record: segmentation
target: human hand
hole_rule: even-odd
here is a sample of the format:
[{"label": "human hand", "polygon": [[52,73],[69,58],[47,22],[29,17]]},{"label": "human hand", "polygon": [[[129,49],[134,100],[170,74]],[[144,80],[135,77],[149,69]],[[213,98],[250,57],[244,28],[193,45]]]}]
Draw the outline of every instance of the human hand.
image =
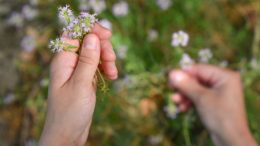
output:
[{"label": "human hand", "polygon": [[[81,50],[79,55],[73,52],[60,52],[55,55],[51,64],[49,93],[48,98],[48,110],[44,130],[39,143],[40,146],[56,146],[62,145],[70,146],[79,145],[84,145],[88,136],[96,101],[96,86],[94,82],[95,75],[101,59],[102,63],[100,67],[103,71],[107,78],[113,80],[117,78],[118,72],[115,63],[116,57],[109,39],[111,36],[111,32],[98,24],[96,24],[93,29],[91,34],[86,35],[82,44]],[[68,44],[80,47],[79,40],[70,40],[64,33],[63,38]]]},{"label": "human hand", "polygon": [[248,125],[246,118],[246,114],[244,105],[243,88],[241,83],[240,74],[236,72],[220,68],[208,65],[194,65],[190,67],[183,70],[173,70],[169,75],[170,86],[175,89],[177,89],[177,94],[173,95],[172,99],[174,100],[179,107],[181,111],[187,111],[193,102],[197,111],[203,123],[208,130],[212,137],[214,143],[218,146],[255,146],[257,145],[252,136],[249,130]]}]

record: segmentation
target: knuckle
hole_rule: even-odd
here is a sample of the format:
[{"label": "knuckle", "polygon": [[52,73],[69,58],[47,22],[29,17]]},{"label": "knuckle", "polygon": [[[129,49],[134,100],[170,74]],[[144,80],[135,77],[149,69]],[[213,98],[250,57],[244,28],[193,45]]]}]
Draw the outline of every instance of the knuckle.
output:
[{"label": "knuckle", "polygon": [[80,57],[79,55],[78,61],[81,63],[85,64],[92,65],[96,63],[95,59],[93,59],[93,58],[89,56],[81,55]]}]

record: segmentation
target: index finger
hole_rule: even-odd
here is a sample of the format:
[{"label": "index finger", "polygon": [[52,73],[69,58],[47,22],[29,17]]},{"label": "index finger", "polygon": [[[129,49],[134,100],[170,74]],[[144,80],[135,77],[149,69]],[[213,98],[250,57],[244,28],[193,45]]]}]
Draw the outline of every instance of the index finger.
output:
[{"label": "index finger", "polygon": [[111,35],[112,37],[112,32],[109,30],[100,25],[101,24],[96,23],[92,29],[92,33],[96,34],[101,40],[106,40],[110,39]]}]

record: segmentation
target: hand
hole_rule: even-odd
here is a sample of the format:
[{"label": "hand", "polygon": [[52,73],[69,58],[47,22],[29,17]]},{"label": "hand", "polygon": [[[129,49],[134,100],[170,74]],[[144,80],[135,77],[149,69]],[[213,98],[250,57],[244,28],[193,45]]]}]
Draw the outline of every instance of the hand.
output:
[{"label": "hand", "polygon": [[[102,64],[101,67],[107,78],[113,80],[117,78],[118,72],[115,63],[116,57],[109,39],[111,36],[111,32],[97,24],[96,24],[93,29],[92,33],[87,35],[84,39],[81,50],[79,55],[73,52],[63,52],[57,53],[53,59],[51,66],[50,77],[51,81],[50,82],[48,100],[48,110],[44,130],[39,143],[40,146],[56,146],[62,145],[70,146],[79,145],[84,145],[88,136],[96,101],[96,86],[93,81],[94,81],[95,74],[101,60]],[[64,40],[68,43],[75,46],[80,46],[79,41],[77,40],[72,40],[63,35]]]},{"label": "hand", "polygon": [[243,90],[239,73],[232,71],[208,65],[195,65],[183,70],[174,70],[170,73],[169,78],[171,87],[177,90],[177,94],[173,95],[173,99],[178,105],[181,111],[186,111],[190,107],[191,103],[194,103],[196,109],[202,121],[208,130],[212,137],[214,143],[218,146],[257,146],[249,131],[244,104]]}]

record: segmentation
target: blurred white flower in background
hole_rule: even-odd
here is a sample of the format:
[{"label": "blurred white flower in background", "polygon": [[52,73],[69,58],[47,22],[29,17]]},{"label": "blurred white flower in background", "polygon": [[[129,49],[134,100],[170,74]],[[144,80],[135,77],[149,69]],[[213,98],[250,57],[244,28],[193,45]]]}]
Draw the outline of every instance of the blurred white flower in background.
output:
[{"label": "blurred white flower in background", "polygon": [[157,30],[153,29],[151,29],[150,31],[149,29],[148,36],[148,40],[151,42],[155,41],[158,37],[158,33]]},{"label": "blurred white flower in background", "polygon": [[213,55],[210,49],[206,48],[207,49],[203,49],[199,50],[198,54],[199,56],[199,61],[203,63],[208,63],[209,61],[213,56]]},{"label": "blurred white flower in background", "polygon": [[167,117],[171,119],[176,119],[178,115],[179,111],[177,107],[173,105],[168,105],[163,108],[163,109],[166,114]]},{"label": "blurred white flower in background", "polygon": [[258,62],[257,58],[252,58],[250,62],[250,65],[252,69],[260,69],[260,64]]},{"label": "blurred white flower in background", "polygon": [[24,7],[23,5],[22,12],[22,13],[25,19],[26,18],[28,20],[32,20],[33,19],[38,15],[38,11],[30,6],[29,5],[25,5]]},{"label": "blurred white flower in background", "polygon": [[30,36],[24,36],[26,37],[22,38],[21,45],[20,43],[22,50],[23,50],[27,52],[31,52],[35,49],[36,45],[36,39],[34,37]]},{"label": "blurred white flower in background", "polygon": [[105,0],[89,0],[88,5],[89,3],[89,5],[94,11],[94,12],[98,14],[102,12],[106,9],[106,5]]},{"label": "blurred white flower in background", "polygon": [[9,18],[7,20],[7,24],[17,27],[22,27],[24,24],[24,18],[22,14],[17,12],[13,12]]},{"label": "blurred white flower in background", "polygon": [[172,34],[172,41],[171,43],[173,47],[178,47],[182,46],[180,47],[185,47],[187,46],[189,41],[189,37],[188,33],[187,33],[183,31],[179,31]]},{"label": "blurred white flower in background", "polygon": [[184,53],[182,57],[182,58],[179,63],[181,68],[183,68],[181,69],[187,68],[194,64],[194,61],[188,54]]},{"label": "blurred white flower in background", "polygon": [[34,6],[37,5],[38,5],[39,1],[37,0],[29,0],[29,3]]},{"label": "blurred white flower in background", "polygon": [[156,4],[163,10],[165,10],[169,9],[172,5],[172,0],[156,0]]},{"label": "blurred white flower in background", "polygon": [[123,59],[127,58],[126,57],[126,55],[128,48],[128,46],[126,45],[122,45],[118,47],[117,50],[117,54],[118,58]]},{"label": "blurred white flower in background", "polygon": [[7,95],[3,97],[3,104],[8,105],[12,103],[16,100],[15,94],[13,93],[8,93]]},{"label": "blurred white flower in background", "polygon": [[161,143],[163,139],[163,136],[160,134],[156,135],[153,135],[148,138],[148,142],[152,145],[157,145]]},{"label": "blurred white flower in background", "polygon": [[124,16],[128,14],[128,3],[124,1],[120,1],[122,2],[119,2],[115,4],[114,4],[112,9],[113,13],[115,16],[120,16],[118,17],[123,16]]},{"label": "blurred white flower in background", "polygon": [[99,21],[99,24],[104,27],[110,30],[112,30],[112,24],[109,20],[105,19],[103,19]]},{"label": "blurred white flower in background", "polygon": [[224,60],[220,62],[219,66],[222,67],[227,67],[228,65],[228,61]]},{"label": "blurred white flower in background", "polygon": [[78,0],[79,4],[79,9],[82,11],[87,11],[91,8],[90,7],[87,0]]}]

